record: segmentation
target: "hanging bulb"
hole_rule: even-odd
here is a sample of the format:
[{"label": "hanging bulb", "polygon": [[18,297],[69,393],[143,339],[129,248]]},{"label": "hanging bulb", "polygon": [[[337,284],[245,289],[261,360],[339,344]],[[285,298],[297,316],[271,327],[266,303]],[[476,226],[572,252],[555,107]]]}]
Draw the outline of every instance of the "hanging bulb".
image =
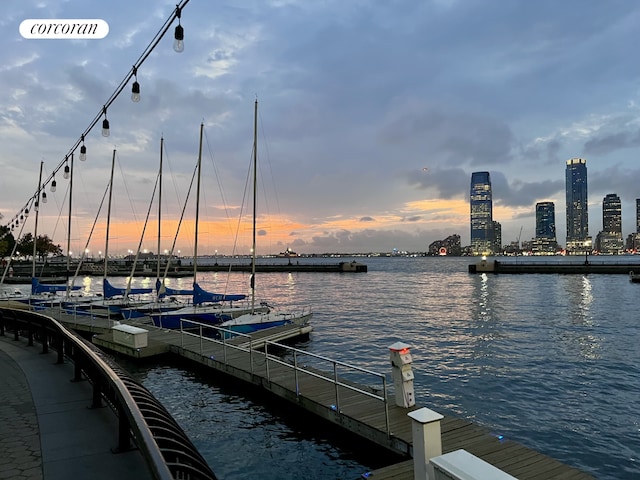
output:
[{"label": "hanging bulb", "polygon": [[27,208],[25,208],[24,213],[25,217],[28,217],[29,213],[29,209]]},{"label": "hanging bulb", "polygon": [[131,100],[136,103],[140,101],[140,86],[138,82],[136,80],[132,85],[132,87]]},{"label": "hanging bulb", "polygon": [[57,183],[55,179],[55,178],[51,181],[50,190],[51,192],[55,192],[57,187]]},{"label": "hanging bulb", "polygon": [[39,209],[39,202],[37,201],[35,201],[34,205],[34,209],[37,213]]},{"label": "hanging bulb", "polygon": [[47,203],[47,197],[46,192],[43,191],[42,194],[42,203]]},{"label": "hanging bulb", "polygon": [[175,28],[173,48],[175,52],[180,53],[184,51],[184,29],[179,23]]},{"label": "hanging bulb", "polygon": [[64,171],[63,175],[64,179],[69,179],[70,175],[70,169],[68,165],[65,165],[64,170]]},{"label": "hanging bulb", "polygon": [[84,144],[84,135],[81,136],[82,144],[80,148],[80,152],[79,157],[80,161],[85,161],[86,159],[86,152],[87,150],[85,145]]},{"label": "hanging bulb", "polygon": [[24,217],[21,213],[20,218],[21,223],[24,219]]},{"label": "hanging bulb", "polygon": [[106,106],[103,107],[103,112],[105,117],[103,121],[102,128],[102,136],[107,138],[110,134],[110,127],[109,122],[106,116]]},{"label": "hanging bulb", "polygon": [[179,53],[184,51],[184,30],[180,23],[181,15],[181,11],[180,7],[176,4],[176,17],[178,20],[178,24],[175,28],[174,37],[174,42],[173,47],[174,51]]}]

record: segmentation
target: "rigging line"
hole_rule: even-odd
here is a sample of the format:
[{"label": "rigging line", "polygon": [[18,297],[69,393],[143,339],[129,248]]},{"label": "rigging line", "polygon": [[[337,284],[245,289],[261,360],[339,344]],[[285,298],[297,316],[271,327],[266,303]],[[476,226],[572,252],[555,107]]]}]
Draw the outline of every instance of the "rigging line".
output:
[{"label": "rigging line", "polygon": [[[233,226],[232,226],[227,204],[225,198],[223,187],[220,176],[219,171],[215,162],[213,154],[209,140],[205,129],[204,133],[206,143],[209,153],[214,172],[218,186],[227,220],[227,224],[229,228],[229,233],[233,236]],[[226,281],[222,290],[223,294],[226,294],[230,289],[230,275],[228,274],[226,278]],[[230,263],[228,273],[232,272],[231,271],[231,265]]]},{"label": "rigging line", "polygon": [[[101,201],[99,207],[89,234],[79,262],[73,277],[71,281],[71,289],[73,289],[76,280],[85,257],[85,253],[87,250],[89,245],[96,225],[109,189],[109,185],[107,185]],[[70,289],[66,292],[69,293]]]},{"label": "rigging line", "polygon": [[251,179],[253,156],[253,150],[256,146],[252,143],[249,166],[246,177],[244,191],[237,223],[236,229],[236,233],[232,250],[232,255],[236,254],[239,238],[242,219],[245,209],[245,202],[247,199],[248,192]]},{"label": "rigging line", "polygon": [[[131,290],[131,285],[139,258],[141,249],[144,239],[144,234],[145,234],[154,200],[160,181],[161,176],[159,170],[158,172],[152,195],[152,197],[150,202],[141,234],[134,261],[132,267],[131,273],[128,278],[127,283],[125,294],[125,298],[128,297]],[[161,252],[157,252],[158,257]]]},{"label": "rigging line", "polygon": [[124,186],[126,191],[129,202],[136,225],[139,223],[138,217],[135,209],[133,200],[132,200],[126,178],[123,171],[122,166],[119,160],[119,154],[116,153],[117,164],[122,177]]},{"label": "rigging line", "polygon": [[[115,100],[125,88],[137,69],[141,66],[164,36],[180,11],[186,6],[189,0],[181,0],[162,26],[142,53],[137,61],[105,103],[85,130],[58,165],[44,182],[44,184],[48,184],[56,173],[61,169],[71,155],[79,147],[83,140],[91,131],[104,115],[104,110],[109,108]],[[39,192],[33,194],[31,198],[35,200]],[[26,203],[22,210],[27,207]]]},{"label": "rigging line", "polygon": [[[198,163],[196,163],[189,186],[180,217],[169,255],[169,258],[173,257],[177,240],[179,233],[184,217],[187,205],[193,186],[196,175],[198,171]],[[168,273],[169,268],[171,262],[168,260],[166,264],[165,269],[162,280],[163,285]]]},{"label": "rigging line", "polygon": [[[264,128],[264,124],[262,120],[262,115],[260,111],[259,113],[260,126],[262,134],[264,147],[266,155],[267,164],[269,168],[269,171],[273,188],[276,205],[277,214],[280,218],[282,215],[278,194],[278,191],[276,187],[275,179],[273,173],[273,167],[271,161],[268,145]],[[265,191],[264,195],[266,200],[266,188],[262,187]],[[263,180],[263,185],[267,185],[266,184]],[[268,203],[267,206],[268,209]]]},{"label": "rigging line", "polygon": [[[205,139],[211,162],[213,170],[215,175],[223,206],[227,220],[230,221],[231,220],[225,195],[223,184],[221,181],[221,176],[215,160],[209,140],[205,129]],[[232,226],[228,222],[230,233],[233,234]]]}]

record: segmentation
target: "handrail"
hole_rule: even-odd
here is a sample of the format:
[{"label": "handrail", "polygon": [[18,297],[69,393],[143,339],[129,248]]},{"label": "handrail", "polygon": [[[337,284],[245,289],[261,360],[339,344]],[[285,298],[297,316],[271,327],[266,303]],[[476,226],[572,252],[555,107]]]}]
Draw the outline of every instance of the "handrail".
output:
[{"label": "handrail", "polygon": [[[389,405],[386,375],[381,373],[336,360],[287,345],[267,340],[264,345],[264,352],[260,352],[255,348],[251,335],[216,326],[211,325],[192,320],[180,319],[181,342],[179,347],[184,348],[184,336],[200,337],[200,354],[203,355],[203,341],[222,344],[223,346],[224,363],[227,363],[227,347],[249,353],[251,374],[254,368],[253,355],[259,353],[265,356],[266,364],[267,381],[271,381],[269,369],[269,361],[275,362],[294,370],[296,390],[296,397],[300,396],[297,375],[301,372],[332,384],[335,390],[335,404],[330,407],[340,412],[340,401],[338,393],[338,387],[342,387],[365,395],[376,400],[381,401],[384,407],[386,432],[389,437],[391,433],[390,428]],[[338,375],[337,366],[343,367],[376,377],[382,382],[381,394],[376,393],[370,386],[370,391],[359,388],[354,384],[345,383]],[[298,360],[298,355],[306,355],[332,364],[333,377],[319,370],[315,370],[300,364]],[[269,345],[293,354],[293,362],[287,362],[282,360],[276,355],[269,354]],[[248,348],[228,342],[229,336],[239,336],[248,339]],[[220,339],[203,335],[203,328],[217,331],[220,335]],[[190,329],[198,328],[198,333],[184,329],[187,324]]]},{"label": "handrail", "polygon": [[29,345],[33,344],[34,338],[42,343],[43,353],[47,352],[52,339],[58,354],[58,363],[63,363],[65,354],[75,364],[75,378],[80,379],[83,373],[93,385],[93,406],[99,406],[102,398],[114,409],[119,419],[118,450],[129,450],[132,437],[142,454],[155,480],[185,479],[198,480],[216,480],[216,476],[182,429],[157,399],[144,387],[96,347],[66,328],[52,317],[29,311],[0,307],[0,336],[4,336],[6,331],[11,329],[17,341],[21,335],[27,334]]}]

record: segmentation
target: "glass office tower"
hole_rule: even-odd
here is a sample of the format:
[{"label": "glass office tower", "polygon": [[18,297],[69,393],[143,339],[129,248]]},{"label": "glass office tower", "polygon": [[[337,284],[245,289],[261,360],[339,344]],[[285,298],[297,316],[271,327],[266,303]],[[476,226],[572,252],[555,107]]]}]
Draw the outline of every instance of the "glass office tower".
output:
[{"label": "glass office tower", "polygon": [[566,224],[567,234],[566,238],[567,248],[568,252],[583,252],[590,249],[588,245],[591,240],[588,234],[588,210],[587,187],[587,173],[586,160],[581,158],[573,158],[566,161]]},{"label": "glass office tower", "polygon": [[555,206],[553,202],[540,202],[536,204],[536,238],[541,238],[556,241],[555,209]]},{"label": "glass office tower", "polygon": [[535,238],[533,244],[533,249],[536,254],[546,254],[553,253],[557,250],[555,213],[555,206],[554,202],[538,202],[536,205],[536,223]]},{"label": "glass office tower", "polygon": [[603,200],[603,232],[616,235],[622,238],[622,227],[621,222],[622,218],[621,207],[621,200],[617,194],[607,194]]},{"label": "glass office tower", "polygon": [[471,177],[470,196],[471,247],[473,255],[485,255],[493,253],[494,242],[492,210],[492,194],[490,176],[489,172],[474,172]]}]

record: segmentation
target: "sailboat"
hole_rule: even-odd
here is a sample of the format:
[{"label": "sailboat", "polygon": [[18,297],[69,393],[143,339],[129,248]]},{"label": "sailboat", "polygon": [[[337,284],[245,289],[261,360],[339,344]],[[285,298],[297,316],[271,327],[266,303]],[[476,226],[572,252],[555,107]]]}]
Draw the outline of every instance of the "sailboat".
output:
[{"label": "sailboat", "polygon": [[108,274],[108,260],[109,244],[110,222],[113,187],[113,181],[116,153],[114,148],[112,159],[107,216],[105,239],[103,286],[103,298],[81,305],[80,309],[91,311],[93,313],[97,312],[101,314],[105,314],[110,318],[112,314],[119,317],[121,308],[131,305],[130,294],[146,294],[151,293],[154,289],[146,288],[132,289],[130,286],[132,277],[130,277],[126,288],[118,288],[111,285],[107,278]]},{"label": "sailboat", "polygon": [[[197,166],[197,181],[196,204],[195,231],[193,270],[193,304],[174,310],[157,312],[150,315],[155,325],[162,328],[173,329],[179,329],[183,324],[183,320],[215,325],[246,313],[252,311],[253,306],[233,304],[245,299],[246,295],[241,294],[231,295],[208,292],[201,288],[197,282],[199,207],[201,175],[202,147],[204,123],[200,125],[200,131],[199,152]],[[261,304],[259,311],[268,311],[268,306]],[[167,292],[167,287],[160,285],[159,291]]]},{"label": "sailboat", "polygon": [[254,108],[254,128],[253,151],[253,226],[252,249],[251,294],[251,301],[252,307],[251,311],[247,313],[221,323],[220,327],[242,333],[249,333],[264,329],[290,324],[306,325],[312,317],[312,312],[306,308],[296,312],[271,310],[265,311],[254,308],[255,304],[256,245],[256,217],[257,195],[257,125],[258,103],[256,98]]},{"label": "sailboat", "polygon": [[158,205],[157,260],[155,294],[155,298],[151,301],[143,304],[122,308],[120,312],[124,319],[139,318],[153,314],[172,311],[183,307],[187,304],[177,297],[193,294],[193,290],[184,290],[172,289],[164,285],[164,280],[166,277],[171,263],[171,259],[175,246],[175,236],[170,256],[166,260],[164,275],[161,275],[161,269],[162,265],[160,253],[161,249],[162,200],[162,183],[163,165],[164,137],[160,138],[160,162],[157,182],[158,190]]},{"label": "sailboat", "polygon": [[[41,192],[44,187],[42,184],[42,174],[44,162],[41,162],[38,184],[38,188],[34,202],[35,218],[35,222],[33,238],[32,270],[31,285],[31,294],[19,297],[14,295],[13,299],[22,303],[26,303],[35,309],[41,309],[45,307],[52,307],[61,303],[64,298],[58,292],[69,292],[70,288],[68,282],[63,285],[42,285],[36,275],[37,241],[39,210],[39,202],[41,195],[44,203],[46,200],[46,193]],[[73,288],[75,291],[81,287]],[[14,252],[17,245],[14,245]]]}]

